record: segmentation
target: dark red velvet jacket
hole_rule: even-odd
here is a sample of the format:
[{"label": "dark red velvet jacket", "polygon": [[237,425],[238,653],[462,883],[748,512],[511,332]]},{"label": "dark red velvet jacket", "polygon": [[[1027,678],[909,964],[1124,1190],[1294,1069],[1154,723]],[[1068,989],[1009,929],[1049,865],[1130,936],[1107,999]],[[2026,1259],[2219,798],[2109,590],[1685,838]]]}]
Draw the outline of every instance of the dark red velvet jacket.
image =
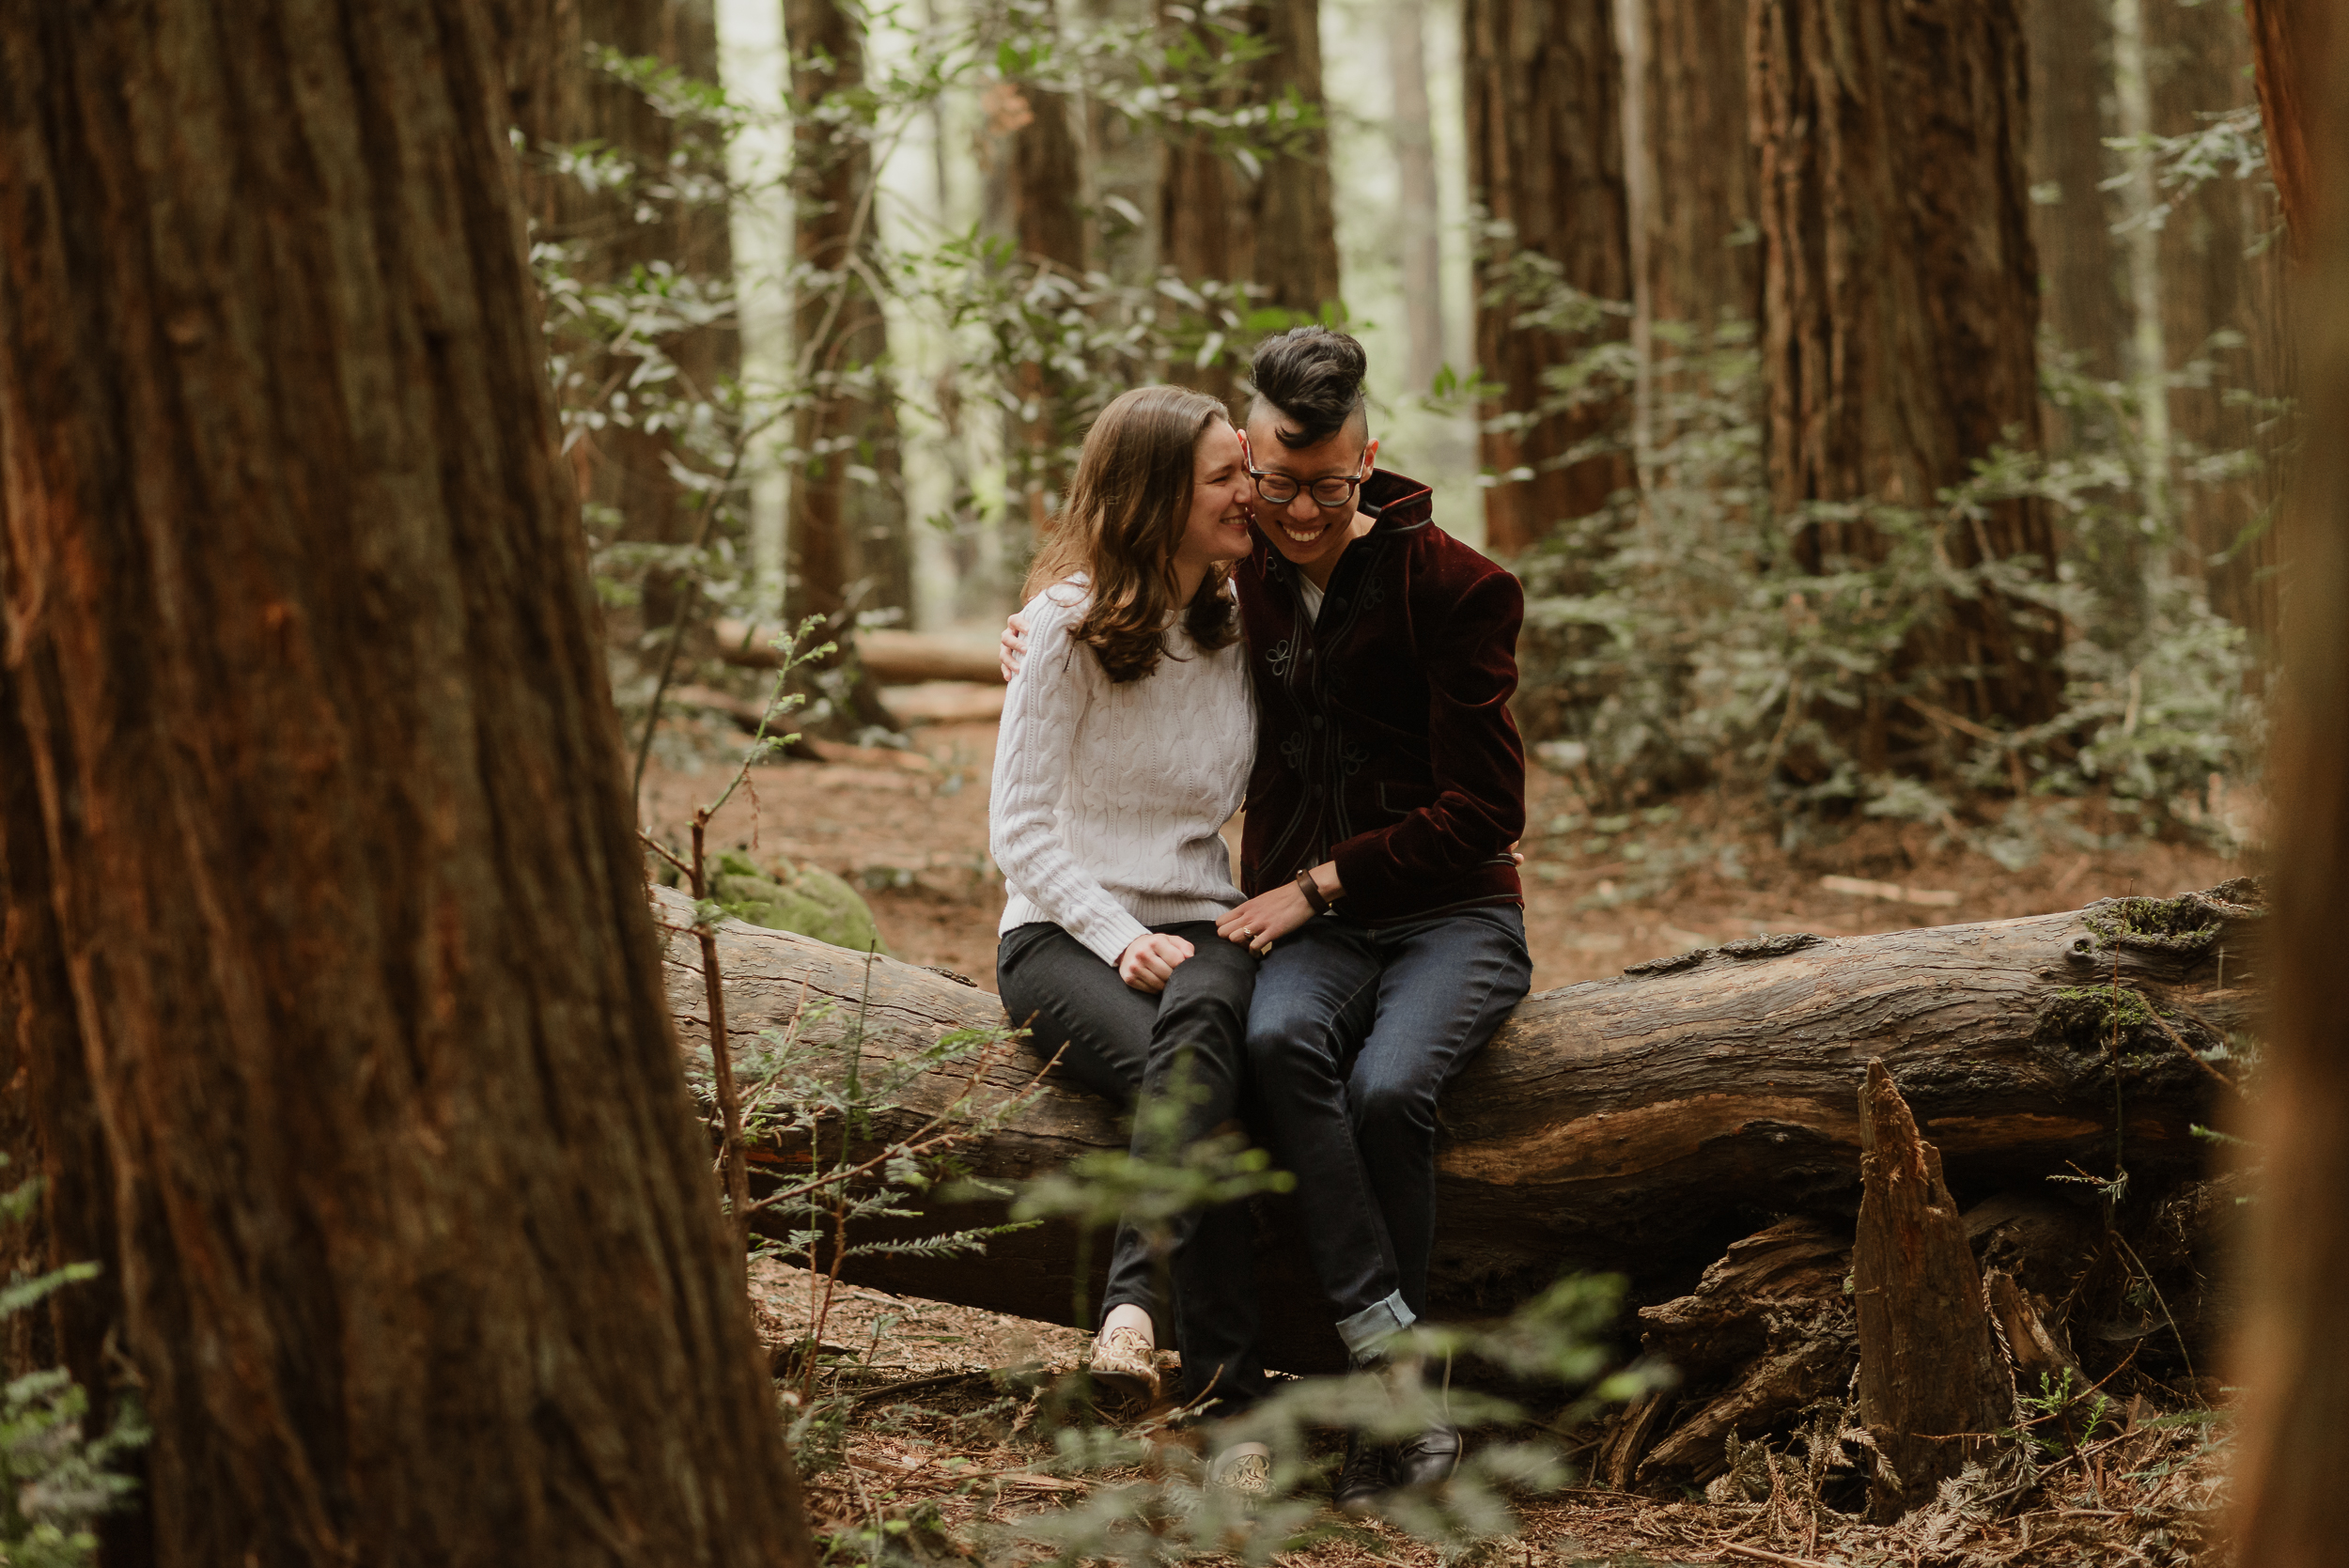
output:
[{"label": "dark red velvet jacket", "polygon": [[1521,902],[1521,887],[1509,849],[1524,830],[1524,750],[1508,706],[1517,685],[1516,642],[1523,615],[1523,591],[1511,574],[1435,526],[1429,489],[1398,474],[1376,470],[1361,490],[1374,527],[1342,552],[1316,621],[1307,621],[1297,585],[1301,574],[1263,539],[1237,570],[1258,717],[1256,758],[1247,791],[1241,886],[1252,896],[1293,879],[1299,869],[1334,859],[1345,893],[1343,912],[1368,924],[1391,924],[1478,906]]}]

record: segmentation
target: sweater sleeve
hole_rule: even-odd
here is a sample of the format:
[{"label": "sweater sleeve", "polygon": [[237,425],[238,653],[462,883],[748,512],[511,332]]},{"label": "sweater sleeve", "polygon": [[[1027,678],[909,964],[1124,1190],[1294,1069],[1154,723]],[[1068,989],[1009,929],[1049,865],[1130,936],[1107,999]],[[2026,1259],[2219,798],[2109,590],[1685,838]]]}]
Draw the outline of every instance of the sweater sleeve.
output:
[{"label": "sweater sleeve", "polygon": [[1058,831],[1053,815],[1070,777],[1073,746],[1098,661],[1070,636],[1081,611],[1056,601],[1049,590],[1026,608],[1030,626],[1027,655],[1008,687],[997,747],[989,807],[990,852],[1003,875],[1030,901],[1095,955],[1112,966],[1146,928],[1074,860]]},{"label": "sweater sleeve", "polygon": [[1517,685],[1516,643],[1523,614],[1522,590],[1514,576],[1493,569],[1472,584],[1441,614],[1424,617],[1419,653],[1428,673],[1429,701],[1426,738],[1435,798],[1391,826],[1355,835],[1331,848],[1350,912],[1374,921],[1408,912],[1425,897],[1425,886],[1486,864],[1508,862],[1509,846],[1524,832],[1524,750],[1508,706]]}]

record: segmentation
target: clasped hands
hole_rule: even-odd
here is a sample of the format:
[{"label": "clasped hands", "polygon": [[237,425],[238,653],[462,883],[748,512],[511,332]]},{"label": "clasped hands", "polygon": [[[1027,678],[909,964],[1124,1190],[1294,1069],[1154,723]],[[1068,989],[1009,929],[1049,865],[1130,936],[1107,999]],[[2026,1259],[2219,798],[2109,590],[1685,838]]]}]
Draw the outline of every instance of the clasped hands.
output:
[{"label": "clasped hands", "polygon": [[[1253,897],[1226,912],[1217,923],[1218,936],[1247,947],[1259,957],[1268,953],[1276,940],[1304,925],[1315,913],[1303,892],[1292,882]],[[1170,934],[1147,933],[1133,939],[1121,954],[1117,967],[1121,981],[1133,989],[1148,994],[1161,993],[1172,977],[1174,969],[1196,953],[1189,940]],[[1316,884],[1328,893],[1335,878],[1333,864],[1317,868]]]}]

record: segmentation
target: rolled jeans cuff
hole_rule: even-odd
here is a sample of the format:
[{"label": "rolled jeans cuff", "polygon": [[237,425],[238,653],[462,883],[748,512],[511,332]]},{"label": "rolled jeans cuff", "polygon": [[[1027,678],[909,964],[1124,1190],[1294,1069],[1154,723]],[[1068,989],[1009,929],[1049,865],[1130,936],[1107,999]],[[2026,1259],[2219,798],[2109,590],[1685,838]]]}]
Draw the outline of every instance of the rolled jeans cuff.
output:
[{"label": "rolled jeans cuff", "polygon": [[1358,1365],[1373,1360],[1387,1341],[1413,1325],[1416,1317],[1398,1292],[1338,1322],[1335,1327],[1354,1363]]}]

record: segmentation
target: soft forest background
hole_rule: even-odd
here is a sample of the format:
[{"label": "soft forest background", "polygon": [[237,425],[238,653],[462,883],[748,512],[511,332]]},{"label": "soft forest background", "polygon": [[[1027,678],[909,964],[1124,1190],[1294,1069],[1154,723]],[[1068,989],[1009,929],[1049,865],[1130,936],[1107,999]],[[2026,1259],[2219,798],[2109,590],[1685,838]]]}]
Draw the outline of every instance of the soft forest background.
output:
[{"label": "soft forest background", "polygon": [[[2313,0],[129,0],[0,8],[0,1554],[8,1568],[577,1563],[945,1568],[1218,1558],[1293,1568],[2327,1561],[2348,1531],[2349,1052],[2337,998],[2349,865],[2349,27]],[[1361,1522],[1321,1509],[1341,1432],[1412,1430],[1434,1407],[1375,1379],[1300,1377],[1251,1419],[1276,1454],[1270,1498],[1252,1512],[1200,1481],[1212,1430],[1100,1400],[1081,1369],[1085,1283],[1112,1218],[1257,1196],[1282,1364],[1329,1366],[1266,1158],[1221,1145],[1136,1163],[1105,1105],[1042,1076],[989,992],[1001,880],[986,853],[999,629],[1094,411],[1128,385],[1175,380],[1237,399],[1256,341],[1303,320],[1343,322],[1369,344],[1382,462],[1434,485],[1439,520],[1521,575],[1532,999],[1447,1099],[1437,1389],[1479,1436],[1455,1483]]]},{"label": "soft forest background", "polygon": [[[2257,831],[2262,716],[2288,583],[2273,522],[2297,444],[2279,216],[2240,8],[2215,0],[2072,0],[1910,15],[1888,31],[1735,0],[1651,5],[854,8],[728,4],[564,9],[510,84],[566,425],[613,635],[614,693],[641,753],[648,818],[678,845],[693,770],[731,753],[726,710],[755,722],[762,683],[735,668],[810,613],[840,650],[800,679],[813,702],[793,722],[820,741],[903,746],[908,724],[979,717],[952,689],[883,685],[982,666],[1092,411],[1129,384],[1173,379],[1232,396],[1254,342],[1294,321],[1343,321],[1370,346],[1381,462],[1433,485],[1442,523],[1518,569],[1531,596],[1519,717],[1544,770],[1533,841],[1543,984],[1774,921],[1896,923],[1860,895],[1797,896],[1832,874],[1929,893],[1947,919],[2059,907],[2064,894],[2204,881]],[[984,825],[823,809],[782,842],[879,895],[883,930],[901,954],[989,975]],[[981,786],[988,739],[948,723],[912,750]]]}]

